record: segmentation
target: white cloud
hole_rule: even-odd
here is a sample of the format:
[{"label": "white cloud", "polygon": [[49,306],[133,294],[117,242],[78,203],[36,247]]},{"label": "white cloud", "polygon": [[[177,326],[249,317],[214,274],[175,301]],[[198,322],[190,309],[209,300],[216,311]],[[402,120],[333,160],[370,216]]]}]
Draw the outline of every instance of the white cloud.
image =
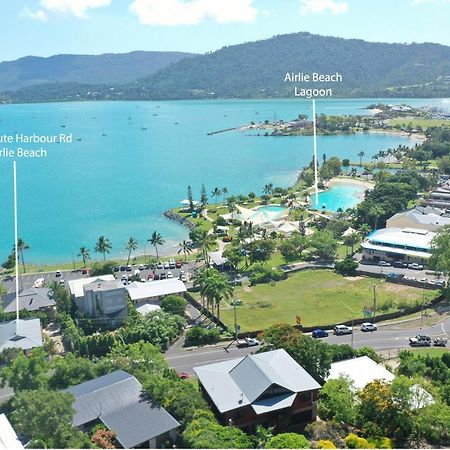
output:
[{"label": "white cloud", "polygon": [[47,14],[42,10],[38,10],[34,12],[29,9],[28,7],[24,7],[20,13],[19,12],[19,17],[22,18],[26,18],[39,21],[43,21],[44,22],[48,20]]},{"label": "white cloud", "polygon": [[71,14],[79,18],[85,18],[88,16],[86,14],[89,9],[92,9],[109,6],[111,4],[111,0],[41,0],[40,5],[46,10],[50,12],[66,14]]},{"label": "white cloud", "polygon": [[129,7],[130,11],[136,15],[142,24],[151,25],[173,26],[180,25],[195,25],[205,20],[210,19],[220,23],[237,22],[249,22],[255,19],[258,13],[257,9],[252,6],[253,0],[189,0],[185,1],[181,0],[134,0]]},{"label": "white cloud", "polygon": [[326,12],[330,12],[333,14],[338,14],[345,13],[349,10],[349,5],[347,2],[338,0],[300,0],[300,11],[302,15],[313,14],[320,14]]}]

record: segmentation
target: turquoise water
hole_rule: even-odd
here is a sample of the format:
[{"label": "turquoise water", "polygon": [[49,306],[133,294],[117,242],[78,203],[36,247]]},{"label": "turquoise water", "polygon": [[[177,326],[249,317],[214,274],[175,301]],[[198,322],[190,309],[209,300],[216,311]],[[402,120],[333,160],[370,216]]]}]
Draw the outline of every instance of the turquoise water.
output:
[{"label": "turquoise water", "polygon": [[[98,102],[10,105],[0,105],[0,133],[53,134],[72,132],[76,140],[71,145],[49,144],[47,159],[18,160],[19,198],[19,234],[31,247],[25,254],[29,262],[69,262],[81,246],[88,246],[93,257],[99,257],[92,251],[98,236],[105,235],[113,243],[112,256],[126,256],[125,243],[131,235],[140,242],[138,253],[150,252],[147,240],[155,229],[161,234],[172,251],[187,234],[183,227],[162,217],[162,212],[178,204],[186,195],[186,188],[190,184],[197,200],[203,182],[209,192],[216,187],[227,187],[230,196],[252,191],[260,194],[265,183],[286,187],[294,182],[299,169],[310,162],[312,155],[312,137],[259,137],[236,131],[207,136],[209,132],[273,118],[291,119],[302,113],[311,114],[311,102],[289,98],[289,100],[241,100],[134,102]],[[319,155],[346,157],[355,160],[359,151],[364,150],[366,161],[379,150],[416,142],[405,137],[371,134],[362,135],[318,137]],[[13,244],[12,201],[12,160],[0,157],[0,261],[5,259]],[[317,101],[317,113],[340,114],[368,113],[363,107],[380,100],[368,99]],[[438,105],[436,100],[404,100],[409,103]],[[385,103],[400,102],[389,98]]]},{"label": "turquoise water", "polygon": [[324,205],[325,209],[329,211],[335,212],[340,208],[343,210],[355,207],[360,201],[364,199],[365,190],[366,190],[364,186],[353,184],[339,184],[326,191],[319,193],[317,204],[315,201],[315,195],[312,195],[311,202],[316,209],[322,209]]},{"label": "turquoise water", "polygon": [[265,205],[267,206],[262,206],[257,208],[257,210],[266,211],[278,212],[282,211],[287,208],[279,205]]}]

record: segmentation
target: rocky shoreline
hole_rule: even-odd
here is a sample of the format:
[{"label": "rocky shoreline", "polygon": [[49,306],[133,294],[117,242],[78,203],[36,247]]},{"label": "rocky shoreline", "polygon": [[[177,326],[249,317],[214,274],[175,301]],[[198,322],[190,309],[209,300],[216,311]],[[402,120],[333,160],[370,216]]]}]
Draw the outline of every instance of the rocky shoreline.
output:
[{"label": "rocky shoreline", "polygon": [[169,219],[179,223],[184,226],[190,230],[194,229],[196,227],[195,223],[192,222],[189,217],[182,216],[182,215],[171,210],[166,210],[163,214],[165,217]]}]

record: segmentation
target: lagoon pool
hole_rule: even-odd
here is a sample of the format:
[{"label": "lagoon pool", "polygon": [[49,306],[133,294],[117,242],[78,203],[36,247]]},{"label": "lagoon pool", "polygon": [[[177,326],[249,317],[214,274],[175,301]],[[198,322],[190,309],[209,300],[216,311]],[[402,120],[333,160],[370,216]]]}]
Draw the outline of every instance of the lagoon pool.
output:
[{"label": "lagoon pool", "polygon": [[363,200],[366,188],[364,185],[352,184],[339,184],[326,191],[319,193],[317,204],[315,201],[315,195],[312,195],[311,200],[312,207],[319,209],[325,209],[328,211],[336,212],[340,208],[343,210],[354,207]]},{"label": "lagoon pool", "polygon": [[259,211],[276,212],[280,212],[286,209],[286,207],[279,205],[265,205],[267,206],[263,206],[256,208]]}]

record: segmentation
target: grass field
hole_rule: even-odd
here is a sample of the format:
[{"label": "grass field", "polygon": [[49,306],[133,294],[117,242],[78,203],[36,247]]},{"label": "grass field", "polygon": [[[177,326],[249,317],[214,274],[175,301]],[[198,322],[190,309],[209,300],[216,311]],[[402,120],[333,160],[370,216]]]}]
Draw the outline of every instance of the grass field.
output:
[{"label": "grass field", "polygon": [[[250,331],[263,329],[276,323],[284,323],[295,324],[297,314],[301,316],[303,326],[310,326],[331,324],[362,317],[364,306],[372,307],[373,301],[373,285],[377,285],[377,297],[379,306],[387,302],[390,306],[385,312],[391,312],[397,310],[396,303],[401,301],[411,305],[421,301],[424,295],[426,300],[430,300],[436,296],[438,291],[424,291],[416,288],[390,283],[375,279],[362,277],[352,278],[345,278],[330,271],[322,270],[309,270],[295,273],[286,280],[273,284],[263,284],[252,287],[238,287],[235,292],[235,297],[243,302],[237,309],[238,321],[242,331]],[[221,309],[221,319],[231,327],[233,323],[233,310],[230,305],[224,304]],[[378,309],[378,314],[383,313]]]},{"label": "grass field", "polygon": [[443,126],[450,126],[450,120],[431,119],[427,119],[419,118],[415,119],[403,118],[398,118],[396,119],[390,119],[389,122],[390,125],[399,125],[403,127],[407,127],[411,125],[413,127],[421,127],[422,129],[426,129],[430,127]]},{"label": "grass field", "polygon": [[410,350],[416,354],[423,355],[421,356],[429,355],[433,357],[441,357],[444,353],[449,352],[449,348],[418,348]]}]

